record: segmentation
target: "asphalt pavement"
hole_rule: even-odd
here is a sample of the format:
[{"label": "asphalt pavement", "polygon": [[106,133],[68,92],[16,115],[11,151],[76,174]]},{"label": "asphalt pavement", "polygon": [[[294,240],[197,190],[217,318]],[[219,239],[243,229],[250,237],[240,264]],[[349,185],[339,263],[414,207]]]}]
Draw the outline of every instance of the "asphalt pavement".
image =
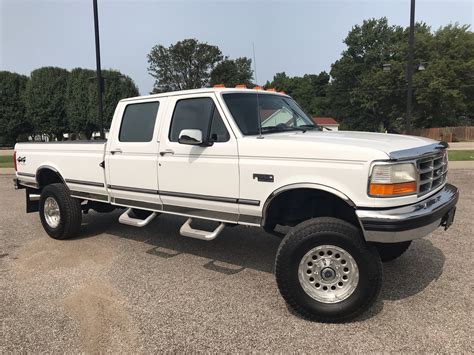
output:
[{"label": "asphalt pavement", "polygon": [[121,352],[146,353],[162,351],[179,352],[354,352],[458,352],[473,353],[474,285],[473,251],[474,211],[474,170],[458,170],[450,172],[449,180],[460,188],[461,196],[454,225],[445,233],[441,228],[428,238],[415,241],[407,252],[397,260],[384,265],[384,285],[379,299],[373,308],[359,319],[347,324],[319,324],[301,319],[289,310],[280,296],[274,280],[273,267],[279,239],[254,228],[236,227],[227,229],[216,240],[209,242],[190,239],[178,235],[183,218],[162,215],[147,227],[140,229],[119,224],[117,212],[101,215],[93,213],[84,216],[81,237],[72,240],[58,241],[50,239],[43,230],[37,214],[25,214],[24,191],[13,191],[12,176],[0,175],[0,353],[15,352]]}]

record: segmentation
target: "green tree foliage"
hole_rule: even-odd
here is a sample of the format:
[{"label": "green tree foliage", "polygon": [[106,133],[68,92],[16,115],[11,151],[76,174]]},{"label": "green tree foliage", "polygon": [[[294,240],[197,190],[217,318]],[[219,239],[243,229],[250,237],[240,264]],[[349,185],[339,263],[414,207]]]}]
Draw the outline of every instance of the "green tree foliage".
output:
[{"label": "green tree foliage", "polygon": [[[129,77],[116,70],[108,69],[110,70],[103,70],[102,74],[105,79],[104,86],[104,127],[109,128],[118,102],[124,98],[137,96],[139,95],[139,91],[133,80]],[[93,95],[97,96],[97,85],[94,85]],[[97,106],[95,102],[95,112],[97,116]]]},{"label": "green tree foliage", "polygon": [[67,83],[66,114],[69,121],[69,127],[71,132],[82,133],[89,139],[91,138],[93,132],[98,129],[97,114],[97,96],[93,94],[97,92],[95,79],[93,80],[96,76],[96,71],[88,69],[74,68],[70,74]]},{"label": "green tree foliage", "polygon": [[154,93],[177,90],[191,89],[204,87],[209,85],[210,78],[210,74],[214,68],[223,58],[221,51],[217,46],[210,45],[206,43],[202,43],[195,39],[186,39],[171,45],[167,48],[162,45],[158,45],[154,46],[148,56],[149,67],[148,68],[149,73],[156,79],[153,90]]},{"label": "green tree foliage", "polygon": [[[70,73],[67,86],[66,113],[70,126],[70,132],[81,133],[88,139],[91,138],[93,132],[98,131],[100,126],[98,118],[97,90],[96,71],[87,69],[75,68]],[[103,70],[102,75],[104,79],[103,115],[105,128],[109,127],[118,101],[124,98],[139,95],[138,90],[132,79],[115,70]]]},{"label": "green tree foliage", "polygon": [[[401,113],[404,101],[403,97],[405,86],[403,61],[406,55],[402,50],[407,39],[401,26],[390,26],[386,18],[378,20],[373,19],[365,21],[361,26],[355,25],[344,41],[347,46],[340,59],[333,64],[330,72],[332,80],[328,93],[332,112],[347,128],[363,130],[379,130],[385,128],[392,129],[391,125]],[[389,64],[390,72],[383,71],[383,64]]]},{"label": "green tree foliage", "polygon": [[30,80],[26,84],[25,96],[26,115],[30,118],[34,128],[34,133],[41,134],[47,134],[62,141],[63,133],[68,132],[68,125],[65,107],[68,71],[64,69],[55,67],[44,67],[34,70],[31,74]]},{"label": "green tree foliage", "polygon": [[0,136],[4,139],[3,144],[14,144],[20,136],[31,132],[32,128],[31,124],[26,118],[24,104],[22,98],[28,78],[25,76],[5,71],[0,71]]},{"label": "green tree foliage", "polygon": [[[404,118],[406,114],[406,61],[408,49],[408,29],[398,26],[390,26],[386,18],[366,20],[362,25],[354,26],[344,41],[347,46],[340,59],[333,64],[330,72],[332,79],[328,92],[331,114],[339,119],[345,128],[363,130],[401,132],[404,128]],[[413,81],[414,93],[413,122],[416,127],[446,126],[463,124],[472,120],[474,112],[472,105],[473,99],[473,86],[474,34],[468,30],[468,26],[449,25],[433,33],[428,25],[421,23],[416,26],[415,38],[414,73]]]},{"label": "green tree foliage", "polygon": [[431,34],[416,37],[419,42],[421,48],[415,51],[416,58],[421,61],[426,60],[426,70],[417,72],[414,77],[416,107],[415,124],[420,127],[431,127],[469,125],[474,124],[474,33],[469,31],[469,26],[448,25]]},{"label": "green tree foliage", "polygon": [[283,91],[294,98],[308,114],[315,115],[326,115],[328,112],[328,107],[329,103],[326,94],[328,89],[330,77],[328,73],[322,72],[319,74],[306,74],[302,77],[288,77],[285,72],[275,74],[272,81],[265,84],[265,88],[274,88],[279,91]]},{"label": "green tree foliage", "polygon": [[225,59],[221,62],[212,70],[210,78],[210,85],[223,84],[227,87],[233,87],[239,84],[244,84],[248,86],[252,86],[253,71],[251,68],[251,59],[245,57],[241,57],[234,60],[230,59]]}]

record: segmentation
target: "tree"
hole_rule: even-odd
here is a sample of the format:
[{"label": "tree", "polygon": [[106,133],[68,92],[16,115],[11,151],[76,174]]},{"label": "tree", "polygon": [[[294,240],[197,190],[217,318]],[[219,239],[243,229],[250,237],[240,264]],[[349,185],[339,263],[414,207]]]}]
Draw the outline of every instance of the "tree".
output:
[{"label": "tree", "polygon": [[97,95],[93,96],[97,91],[95,81],[91,80],[96,77],[96,72],[93,70],[80,68],[76,68],[71,71],[67,81],[67,95],[65,103],[66,109],[66,113],[69,124],[70,131],[77,133],[82,132],[88,140],[91,138],[93,132],[98,130],[97,113]]},{"label": "tree", "polygon": [[290,77],[284,72],[275,74],[272,82],[267,82],[265,85],[266,88],[274,88],[279,91],[283,91],[294,98],[308,114],[315,115],[325,115],[328,111],[328,101],[326,95],[329,84],[329,74],[324,71],[318,74],[306,74],[302,77]]},{"label": "tree", "polygon": [[[403,97],[405,85],[403,63],[405,57],[402,44],[406,42],[406,38],[403,28],[399,26],[390,26],[386,18],[365,20],[361,26],[355,25],[344,41],[347,46],[340,59],[333,64],[330,72],[332,80],[328,93],[332,114],[338,118],[345,128],[377,131],[386,129],[393,130],[397,119],[403,112]],[[390,68],[389,72],[383,70],[384,64],[389,64]]]},{"label": "tree", "polygon": [[[103,77],[105,78],[104,93],[104,127],[110,127],[111,122],[117,105],[120,100],[129,97],[139,96],[139,91],[133,80],[129,77],[116,70],[108,69],[110,70],[103,70]],[[98,92],[94,89],[94,93]],[[96,84],[94,88],[97,88]]]},{"label": "tree", "polygon": [[[76,68],[71,71],[68,80],[67,89],[66,110],[70,131],[77,133],[83,133],[86,138],[90,139],[93,133],[99,130],[97,94],[96,72],[93,70],[80,68]],[[136,86],[131,78],[120,73],[118,70],[102,70],[102,75],[104,79],[104,92],[103,111],[104,127],[109,127],[118,101],[127,97],[137,96],[139,93]]]},{"label": "tree", "polygon": [[252,86],[253,71],[251,68],[251,59],[245,57],[241,57],[234,60],[230,59],[225,59],[221,62],[212,70],[210,78],[210,85],[223,84],[227,87],[233,87],[239,84],[243,84],[248,86]]},{"label": "tree", "polygon": [[68,125],[65,107],[68,71],[64,69],[55,67],[45,67],[34,70],[31,74],[30,80],[27,83],[24,97],[27,116],[31,118],[34,128],[34,133],[41,134],[47,134],[52,138],[63,139],[63,134],[68,131]]},{"label": "tree", "polygon": [[153,90],[153,93],[168,91],[200,88],[208,85],[210,80],[210,74],[214,68],[223,58],[219,47],[199,42],[195,39],[186,39],[171,45],[167,48],[162,45],[158,45],[154,46],[148,55],[149,73],[156,79]]},{"label": "tree", "polygon": [[30,133],[32,129],[31,123],[30,123],[25,114],[24,104],[22,99],[28,78],[26,76],[5,71],[0,71],[0,136],[3,137],[5,143],[12,145],[18,140],[19,136]]},{"label": "tree", "polygon": [[425,58],[425,70],[417,72],[414,77],[415,97],[416,106],[415,125],[425,127],[432,127],[466,125],[474,125],[474,33],[469,31],[469,26],[449,25],[416,40],[426,48],[422,53],[417,53],[419,58]]},{"label": "tree", "polygon": [[[386,18],[365,20],[362,25],[354,26],[344,41],[347,46],[340,59],[333,64],[330,72],[332,80],[328,90],[328,96],[331,114],[338,118],[344,128],[364,130],[403,132],[406,113],[406,61],[408,49],[408,29],[400,26],[390,26]],[[428,127],[456,125],[472,121],[474,117],[474,88],[472,83],[474,68],[474,34],[470,32],[468,26],[448,25],[433,33],[428,25],[417,22],[415,32],[414,70],[413,83],[414,91],[413,114],[414,127]]]}]

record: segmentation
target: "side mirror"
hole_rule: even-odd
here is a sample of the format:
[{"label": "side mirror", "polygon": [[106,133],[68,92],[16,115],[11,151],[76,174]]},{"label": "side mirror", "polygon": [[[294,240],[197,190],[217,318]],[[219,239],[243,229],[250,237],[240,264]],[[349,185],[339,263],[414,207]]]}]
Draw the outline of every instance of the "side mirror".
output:
[{"label": "side mirror", "polygon": [[201,145],[203,144],[202,131],[198,129],[185,129],[180,132],[178,140],[179,144],[196,145]]}]

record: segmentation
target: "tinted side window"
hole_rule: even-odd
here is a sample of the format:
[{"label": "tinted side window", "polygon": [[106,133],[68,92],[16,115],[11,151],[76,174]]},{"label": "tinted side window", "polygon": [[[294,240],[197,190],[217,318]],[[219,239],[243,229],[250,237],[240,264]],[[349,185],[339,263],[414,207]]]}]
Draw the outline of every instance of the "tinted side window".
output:
[{"label": "tinted side window", "polygon": [[124,142],[150,142],[152,139],[156,118],[159,106],[159,102],[145,102],[147,103],[130,104],[126,106],[123,116],[119,136],[119,141]]},{"label": "tinted side window", "polygon": [[[169,137],[171,142],[177,142],[179,137],[180,132],[184,129],[201,129],[204,138],[210,137],[210,139],[217,142],[222,141],[226,141],[229,139],[229,135],[219,114],[212,99],[207,98],[180,99],[176,104],[172,119]],[[213,120],[211,124],[211,119]]]}]

